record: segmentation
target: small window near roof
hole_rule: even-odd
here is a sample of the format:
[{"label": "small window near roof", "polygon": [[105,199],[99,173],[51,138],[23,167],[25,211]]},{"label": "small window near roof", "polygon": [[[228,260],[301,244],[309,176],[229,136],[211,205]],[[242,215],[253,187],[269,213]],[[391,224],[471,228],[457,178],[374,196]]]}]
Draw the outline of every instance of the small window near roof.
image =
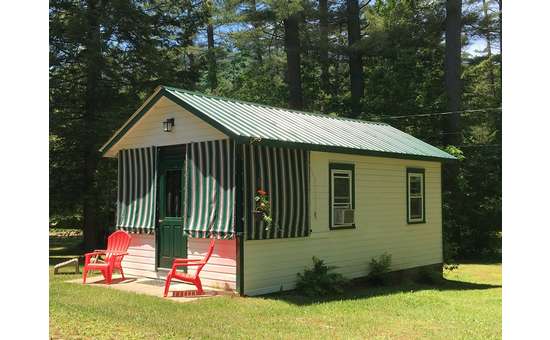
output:
[{"label": "small window near roof", "polygon": [[329,204],[329,225],[330,229],[338,229],[355,228],[354,213],[354,194],[354,164],[330,163],[329,168],[329,187],[330,191]]},{"label": "small window near roof", "polygon": [[425,180],[424,178],[425,174],[424,169],[408,168],[407,171],[407,221],[409,224],[418,223],[425,223]]}]

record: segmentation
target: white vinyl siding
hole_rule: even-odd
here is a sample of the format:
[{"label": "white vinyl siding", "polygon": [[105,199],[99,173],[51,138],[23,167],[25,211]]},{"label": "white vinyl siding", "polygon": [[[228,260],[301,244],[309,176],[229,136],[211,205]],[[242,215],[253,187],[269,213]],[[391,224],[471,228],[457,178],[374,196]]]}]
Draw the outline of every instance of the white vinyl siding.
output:
[{"label": "white vinyl siding", "polygon": [[[185,144],[193,142],[227,139],[226,135],[176,104],[168,98],[163,97],[146,112],[144,116],[104,155],[107,157],[115,157],[118,150],[152,146],[159,146]],[[175,124],[171,132],[163,132],[163,122],[169,118],[175,118]]]},{"label": "white vinyl siding", "polygon": [[[246,295],[254,295],[294,288],[297,273],[312,265],[312,256],[316,256],[326,261],[328,265],[337,266],[336,270],[350,279],[367,275],[368,262],[373,258],[386,252],[392,255],[392,270],[397,270],[438,263],[442,263],[441,166],[439,162],[408,160],[332,153],[310,152],[310,214],[312,234],[308,237],[303,238],[245,241],[244,286]],[[347,229],[332,231],[327,228],[329,217],[329,163],[353,163],[355,167],[355,229]],[[407,188],[407,168],[423,168],[425,172],[425,184],[426,224],[407,224]]]}]

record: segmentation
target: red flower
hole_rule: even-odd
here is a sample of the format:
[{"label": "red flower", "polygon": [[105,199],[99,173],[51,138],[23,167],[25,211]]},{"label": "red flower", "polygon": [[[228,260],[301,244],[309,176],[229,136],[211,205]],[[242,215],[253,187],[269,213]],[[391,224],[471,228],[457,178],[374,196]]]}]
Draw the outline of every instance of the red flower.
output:
[{"label": "red flower", "polygon": [[258,189],[257,192],[258,194],[264,196],[268,194],[264,191],[260,189]]}]

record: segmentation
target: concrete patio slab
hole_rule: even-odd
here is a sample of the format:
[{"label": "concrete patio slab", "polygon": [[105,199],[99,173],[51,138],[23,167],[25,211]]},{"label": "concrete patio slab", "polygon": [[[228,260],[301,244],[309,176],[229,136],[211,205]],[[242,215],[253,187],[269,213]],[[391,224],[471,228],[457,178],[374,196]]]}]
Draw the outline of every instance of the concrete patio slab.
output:
[{"label": "concrete patio slab", "polygon": [[[234,295],[233,293],[220,290],[210,289],[205,289],[205,294],[200,296],[196,295],[196,290],[195,286],[176,281],[172,281],[169,294],[165,299],[163,295],[165,281],[156,279],[131,277],[126,276],[124,280],[118,275],[113,275],[112,283],[108,286],[102,276],[93,276],[87,278],[86,285],[113,289],[159,297],[167,300],[179,302],[188,302],[200,299],[224,295]],[[82,278],[71,280],[65,282],[78,284],[82,284]]]}]

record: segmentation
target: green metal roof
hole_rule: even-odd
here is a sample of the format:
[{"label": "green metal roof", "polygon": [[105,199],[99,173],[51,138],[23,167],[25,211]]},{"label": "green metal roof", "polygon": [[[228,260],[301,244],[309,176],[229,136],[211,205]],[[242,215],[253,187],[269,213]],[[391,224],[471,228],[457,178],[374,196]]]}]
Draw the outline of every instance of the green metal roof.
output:
[{"label": "green metal roof", "polygon": [[[201,94],[171,87],[162,86],[155,97],[165,96],[237,141],[244,143],[252,141],[268,145],[304,148],[319,151],[359,154],[411,159],[456,160],[453,156],[387,124],[296,111]],[[122,127],[100,151],[104,152],[117,142],[125,133],[145,112],[140,115],[137,113]]]}]

